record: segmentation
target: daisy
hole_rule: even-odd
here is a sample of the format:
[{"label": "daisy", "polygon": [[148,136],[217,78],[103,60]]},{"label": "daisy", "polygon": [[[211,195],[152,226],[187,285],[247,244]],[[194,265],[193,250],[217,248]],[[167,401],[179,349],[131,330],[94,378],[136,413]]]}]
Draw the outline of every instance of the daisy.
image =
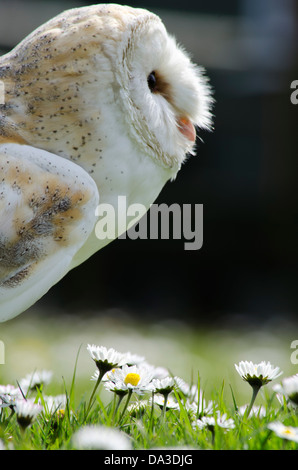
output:
[{"label": "daisy", "polygon": [[213,416],[204,416],[196,421],[193,426],[202,429],[206,427],[208,429],[212,431],[214,431],[216,425],[224,429],[229,430],[234,428],[235,427],[234,420],[231,418],[227,418],[227,416],[225,413],[221,415],[219,411],[217,411],[216,414],[216,418]]},{"label": "daisy", "polygon": [[97,389],[99,385],[105,374],[116,367],[120,367],[126,363],[126,355],[116,351],[112,348],[108,349],[106,347],[93,345],[88,344],[87,349],[91,357],[94,361],[97,367],[99,372],[93,377],[96,379],[96,383],[89,400],[89,403],[86,411],[85,420],[93,404],[93,399]]},{"label": "daisy", "polygon": [[87,349],[91,357],[95,362],[98,369],[101,375],[109,371],[114,368],[119,367],[126,364],[126,355],[119,352],[112,348],[108,349],[106,347],[93,345],[88,344]]},{"label": "daisy", "polygon": [[43,399],[45,404],[45,408],[47,412],[47,413],[52,414],[58,411],[59,410],[64,410],[66,406],[67,402],[67,400],[66,395],[62,394],[61,395],[51,396],[44,396]]},{"label": "daisy", "polygon": [[145,362],[145,357],[136,354],[130,353],[132,352],[128,352],[125,354],[126,358],[126,364],[131,366],[134,365],[139,365]]},{"label": "daisy", "polygon": [[[159,406],[160,408],[168,410],[171,409],[178,410],[180,409],[179,404],[174,398],[170,397],[168,397],[165,401],[165,396],[161,395],[154,395],[153,402]],[[150,403],[152,403],[152,399],[150,399]]]},{"label": "daisy", "polygon": [[221,428],[225,430],[226,431],[233,429],[235,427],[234,420],[230,418],[227,418],[227,417],[226,413],[221,415],[219,411],[216,412],[216,417],[212,416],[204,416],[194,422],[193,427],[196,431],[196,429],[200,429],[201,430],[205,428],[209,430],[211,432],[212,436],[212,444],[214,444],[215,440],[215,432],[216,426]]},{"label": "daisy", "polygon": [[241,361],[237,366],[235,363],[235,368],[244,381],[248,382],[251,386],[253,388],[253,392],[251,402],[247,408],[246,415],[248,417],[250,413],[257,395],[261,387],[266,384],[280,376],[282,373],[279,368],[272,366],[270,362],[263,361],[259,364],[255,364],[250,361]]},{"label": "daisy", "polygon": [[124,365],[122,368],[116,369],[111,372],[108,376],[109,380],[105,382],[105,388],[110,391],[127,392],[132,391],[136,393],[141,395],[154,389],[152,382],[153,375],[151,371],[148,371],[146,367],[144,368],[136,366],[132,366]]},{"label": "daisy", "polygon": [[119,398],[114,414],[114,417],[124,396],[127,395],[127,399],[122,412],[120,421],[124,415],[133,392],[140,395],[153,390],[152,379],[152,372],[145,367],[144,370],[142,367],[125,365],[121,368],[117,369],[108,374],[109,380],[105,382],[105,389],[117,394]]},{"label": "daisy", "polygon": [[20,380],[20,387],[24,394],[27,395],[28,391],[34,391],[43,386],[49,384],[52,378],[53,372],[51,371],[46,370],[42,370],[40,371],[35,371],[32,373],[27,374],[24,378]]},{"label": "daisy", "polygon": [[17,392],[20,393],[20,390],[14,386],[10,384],[6,384],[8,385],[0,385],[0,395],[11,394],[16,394]]},{"label": "daisy", "polygon": [[297,442],[298,442],[298,430],[297,426],[296,428],[290,426],[286,426],[281,423],[282,422],[273,422],[268,424],[268,428],[272,431],[279,437]]},{"label": "daisy", "polygon": [[43,408],[41,405],[36,404],[30,400],[22,399],[24,400],[17,400],[14,407],[15,414],[16,412],[17,421],[21,429],[24,430],[33,423],[36,418],[41,412]]},{"label": "daisy", "polygon": [[294,375],[286,378],[282,380],[282,384],[280,388],[281,393],[295,405],[298,405],[298,374]]},{"label": "daisy", "polygon": [[180,386],[180,389],[184,396],[188,398],[190,402],[198,401],[198,389],[197,385],[193,384],[194,385],[189,385],[189,384],[185,382],[183,386]]},{"label": "daisy", "polygon": [[166,396],[170,393],[175,389],[180,388],[182,389],[184,387],[185,383],[181,378],[177,377],[166,377],[162,379],[153,379],[152,383],[154,388],[154,393],[159,393],[165,396]]},{"label": "daisy", "polygon": [[186,400],[185,405],[185,407],[187,411],[192,419],[213,414],[217,406],[214,402],[210,400],[207,404],[206,400],[203,397],[203,393],[200,393],[200,398],[199,403],[195,402],[191,402],[190,400]]},{"label": "daisy", "polygon": [[270,362],[263,361],[259,364],[255,364],[250,361],[241,361],[238,366],[235,363],[235,367],[240,376],[252,386],[256,386],[260,387],[275,379],[281,375],[282,371],[277,367],[272,366]]},{"label": "daisy", "polygon": [[[261,418],[266,416],[266,408],[263,406],[253,406],[250,411],[254,416],[259,417]],[[241,416],[244,416],[247,409],[248,405],[242,405],[244,406],[240,406],[238,411]]]},{"label": "daisy", "polygon": [[131,450],[132,448],[130,440],[127,435],[113,428],[107,427],[105,426],[93,425],[83,427],[76,432],[75,432],[72,438],[72,444],[73,448],[80,450]]},{"label": "daisy", "polygon": [[158,379],[153,379],[152,383],[153,385],[153,392],[156,393],[163,395],[163,419],[165,418],[165,414],[168,402],[168,397],[171,392],[178,389],[179,388],[181,389],[186,386],[184,381],[178,377],[164,377],[166,378]]},{"label": "daisy", "polygon": [[23,397],[21,392],[19,388],[17,388],[12,385],[8,384],[9,385],[0,385],[0,408],[8,407],[12,407],[15,403],[17,399],[22,399]]},{"label": "daisy", "polygon": [[145,412],[148,407],[149,403],[149,401],[147,400],[139,400],[135,402],[128,406],[127,410],[130,416],[133,417],[141,417]]},{"label": "daisy", "polygon": [[[161,367],[156,367],[146,362],[146,361],[134,364],[131,364],[131,360],[129,356],[125,359],[127,359],[126,365],[130,366],[135,365],[142,368],[142,370],[145,370],[152,375],[152,378],[157,379],[159,379],[164,378],[168,376],[168,371],[165,369]],[[105,374],[102,380],[106,381],[110,380],[111,374],[117,369],[115,368]],[[99,373],[98,368],[90,379],[95,381],[99,378]]]}]

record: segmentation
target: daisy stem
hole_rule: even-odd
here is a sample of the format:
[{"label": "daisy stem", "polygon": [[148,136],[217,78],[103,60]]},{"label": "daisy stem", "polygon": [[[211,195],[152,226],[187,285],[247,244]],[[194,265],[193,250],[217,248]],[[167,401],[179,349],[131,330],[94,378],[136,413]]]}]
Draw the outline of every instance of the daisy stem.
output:
[{"label": "daisy stem", "polygon": [[106,371],[103,370],[99,372],[99,375],[92,393],[90,397],[89,402],[85,416],[84,420],[86,420],[91,408],[93,404],[93,399],[97,389]]},{"label": "daisy stem", "polygon": [[125,395],[123,394],[119,395],[118,396],[118,401],[115,407],[113,414],[113,422],[115,419],[115,417],[119,408],[120,405]]},{"label": "daisy stem", "polygon": [[214,427],[211,429],[210,429],[212,437],[211,436],[211,441],[213,448],[215,444],[215,431]]},{"label": "daisy stem", "polygon": [[245,417],[248,418],[254,403],[257,395],[261,387],[260,385],[254,385],[252,386],[253,390],[251,401],[248,407],[245,412]]},{"label": "daisy stem", "polygon": [[164,403],[162,413],[162,422],[164,423],[165,420],[166,408],[169,392],[164,392]]},{"label": "daisy stem", "polygon": [[127,400],[126,401],[120,418],[119,422],[120,424],[123,418],[129,402],[133,391],[134,390],[130,389],[127,396]]},{"label": "daisy stem", "polygon": [[152,391],[152,398],[151,407],[150,422],[150,429],[154,428],[153,427],[153,422],[154,406],[154,391]]}]

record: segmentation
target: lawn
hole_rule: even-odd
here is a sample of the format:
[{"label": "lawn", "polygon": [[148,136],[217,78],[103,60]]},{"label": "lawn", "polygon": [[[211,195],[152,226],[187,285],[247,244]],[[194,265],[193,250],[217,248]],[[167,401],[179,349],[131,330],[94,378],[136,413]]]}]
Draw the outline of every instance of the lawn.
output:
[{"label": "lawn", "polygon": [[[294,403],[286,393],[277,394],[273,387],[297,373],[294,351],[290,344],[296,339],[294,325],[280,324],[235,327],[232,322],[226,327],[201,327],[176,321],[142,322],[114,310],[99,315],[79,316],[25,314],[14,320],[1,325],[0,339],[3,343],[5,355],[0,366],[0,383],[2,387],[2,401],[0,434],[1,446],[5,449],[62,449],[93,448],[138,450],[142,449],[171,448],[247,450],[298,449],[298,417]],[[234,366],[241,361],[267,362],[284,373],[261,384],[251,412],[243,415],[243,408],[250,403],[253,391],[252,383],[244,379]],[[118,356],[112,358],[111,370],[103,375],[98,354],[102,346],[123,354],[130,353],[130,359],[117,366]]]}]

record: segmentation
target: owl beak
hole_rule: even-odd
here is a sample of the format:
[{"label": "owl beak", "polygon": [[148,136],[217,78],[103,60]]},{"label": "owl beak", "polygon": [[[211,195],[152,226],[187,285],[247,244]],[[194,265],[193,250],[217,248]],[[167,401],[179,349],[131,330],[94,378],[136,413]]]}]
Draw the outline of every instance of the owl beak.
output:
[{"label": "owl beak", "polygon": [[195,142],[196,138],[196,131],[194,126],[191,121],[187,118],[186,118],[183,117],[178,119],[178,124],[180,132],[190,141],[193,142]]}]

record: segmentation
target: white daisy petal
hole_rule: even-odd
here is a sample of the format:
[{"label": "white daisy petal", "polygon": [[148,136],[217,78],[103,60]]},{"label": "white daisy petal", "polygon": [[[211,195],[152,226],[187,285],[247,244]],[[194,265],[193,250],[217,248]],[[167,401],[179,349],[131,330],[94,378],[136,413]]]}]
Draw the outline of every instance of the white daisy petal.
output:
[{"label": "white daisy petal", "polygon": [[297,442],[298,442],[298,428],[295,428],[290,426],[286,426],[284,425],[280,422],[273,422],[268,424],[268,428],[272,431],[279,437]]},{"label": "white daisy petal", "polygon": [[147,392],[153,391],[154,389],[152,382],[153,376],[153,372],[149,370],[146,367],[144,368],[136,366],[131,366],[125,365],[121,368],[118,368],[113,370],[107,374],[107,379],[105,382],[105,388],[110,391],[121,393],[127,392],[131,390],[136,393],[141,395]]},{"label": "white daisy petal", "polygon": [[91,425],[80,428],[73,436],[72,439],[72,447],[79,450],[131,450],[132,448],[130,441],[127,435],[115,429],[104,426],[94,425]]},{"label": "white daisy petal", "polygon": [[216,413],[216,418],[213,416],[204,416],[201,418],[195,421],[193,425],[194,428],[197,428],[202,429],[206,427],[211,430],[214,430],[215,426],[217,425],[217,426],[227,430],[233,429],[235,426],[234,420],[231,418],[227,418],[227,417],[226,413],[222,414],[218,411]]},{"label": "white daisy petal", "polygon": [[108,349],[106,347],[93,345],[88,344],[87,349],[91,357],[95,362],[99,370],[103,373],[108,371],[116,367],[119,367],[126,364],[126,355],[119,352],[112,348]]},{"label": "white daisy petal", "polygon": [[35,404],[33,401],[29,400],[21,399],[23,400],[17,400],[14,407],[14,411],[15,411],[18,423],[22,429],[24,429],[32,424],[38,415],[42,411],[43,407],[39,404]]},{"label": "white daisy petal", "polygon": [[0,408],[6,407],[8,406],[12,406],[15,404],[16,400],[21,399],[23,398],[22,394],[19,388],[17,388],[12,385],[8,384],[9,385],[0,385]]},{"label": "white daisy petal", "polygon": [[260,387],[275,379],[281,375],[282,371],[277,367],[272,366],[270,362],[263,361],[259,364],[255,364],[250,361],[240,361],[240,363],[235,365],[235,367],[240,376],[252,386],[258,386]]},{"label": "white daisy petal", "polygon": [[292,376],[284,378],[282,381],[282,385],[279,386],[278,392],[283,394],[286,398],[288,401],[289,399],[291,403],[296,406],[298,405],[298,374]]},{"label": "white daisy petal", "polygon": [[166,378],[158,379],[153,379],[152,383],[155,389],[155,393],[158,393],[167,394],[171,392],[175,389],[181,389],[183,392],[183,388],[185,388],[185,383],[181,378],[177,377],[164,377]]},{"label": "white daisy petal", "polygon": [[44,385],[48,385],[51,381],[53,374],[53,372],[48,370],[42,370],[40,371],[35,371],[26,375],[23,379],[20,380],[20,387],[23,392],[26,396],[28,391],[32,391],[37,389]]},{"label": "white daisy petal", "polygon": [[[266,415],[266,408],[263,406],[253,406],[250,411],[250,417],[251,415],[251,414],[257,417],[265,417]],[[248,405],[244,405],[239,407],[239,414],[242,416],[244,416],[245,412],[247,409]]]},{"label": "white daisy petal", "polygon": [[[156,404],[161,408],[163,408],[166,404],[166,410],[173,409],[178,410],[180,409],[179,404],[175,399],[170,396],[167,399],[165,404],[165,400],[165,397],[162,395],[154,395],[154,404]],[[149,402],[151,405],[152,401],[152,400],[151,397]]]}]

